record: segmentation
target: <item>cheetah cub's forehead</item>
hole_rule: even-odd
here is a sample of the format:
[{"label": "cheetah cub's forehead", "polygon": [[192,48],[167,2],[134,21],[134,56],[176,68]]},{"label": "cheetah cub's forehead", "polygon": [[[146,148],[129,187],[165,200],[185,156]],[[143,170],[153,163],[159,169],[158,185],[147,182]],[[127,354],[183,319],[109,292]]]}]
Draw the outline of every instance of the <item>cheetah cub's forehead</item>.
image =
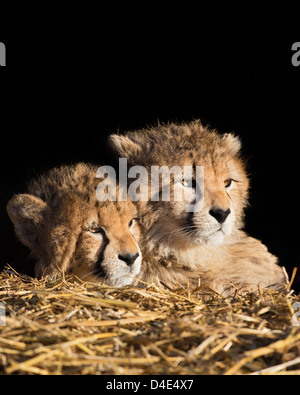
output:
[{"label": "cheetah cub's forehead", "polygon": [[217,131],[206,128],[198,120],[193,122],[177,124],[178,123],[160,124],[155,127],[140,130],[133,132],[128,132],[124,135],[112,135],[109,139],[110,144],[121,158],[127,158],[131,165],[143,164],[148,165],[165,164],[170,166],[176,164],[180,166],[181,162],[180,158],[190,156],[192,160],[195,155],[202,157],[202,159],[207,159],[207,157],[220,158],[227,156],[239,156],[241,145],[239,138],[230,133],[220,135]]}]

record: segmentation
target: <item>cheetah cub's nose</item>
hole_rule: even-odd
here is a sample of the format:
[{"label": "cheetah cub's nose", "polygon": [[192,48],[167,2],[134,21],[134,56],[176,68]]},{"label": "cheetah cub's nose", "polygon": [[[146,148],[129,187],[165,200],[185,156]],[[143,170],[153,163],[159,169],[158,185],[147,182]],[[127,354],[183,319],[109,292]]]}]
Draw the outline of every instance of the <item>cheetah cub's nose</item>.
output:
[{"label": "cheetah cub's nose", "polygon": [[226,219],[230,213],[231,211],[230,209],[224,210],[220,208],[213,208],[209,210],[209,214],[215,218],[220,224],[224,223]]},{"label": "cheetah cub's nose", "polygon": [[139,253],[134,254],[136,255],[132,254],[119,255],[118,258],[123,261],[129,266],[131,266],[139,256]]}]

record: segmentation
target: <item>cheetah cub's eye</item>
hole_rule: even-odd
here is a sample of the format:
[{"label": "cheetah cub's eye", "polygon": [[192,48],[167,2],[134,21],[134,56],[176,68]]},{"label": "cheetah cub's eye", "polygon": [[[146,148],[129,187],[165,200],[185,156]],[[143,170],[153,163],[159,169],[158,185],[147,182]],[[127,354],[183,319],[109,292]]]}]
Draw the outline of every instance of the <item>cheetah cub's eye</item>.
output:
[{"label": "cheetah cub's eye", "polygon": [[130,229],[138,220],[138,218],[133,218],[129,223],[128,225]]},{"label": "cheetah cub's eye", "polygon": [[196,180],[193,178],[189,179],[182,179],[181,182],[182,186],[184,186],[186,188],[191,188],[196,189]]},{"label": "cheetah cub's eye", "polygon": [[100,227],[89,227],[85,229],[83,229],[87,232],[93,234],[101,234],[105,233],[104,230]]},{"label": "cheetah cub's eye", "polygon": [[235,179],[229,178],[225,180],[224,183],[226,189],[228,189],[233,186],[233,183],[239,183],[242,181]]},{"label": "cheetah cub's eye", "polygon": [[230,178],[224,181],[225,188],[229,188],[232,184],[233,183],[233,179]]}]

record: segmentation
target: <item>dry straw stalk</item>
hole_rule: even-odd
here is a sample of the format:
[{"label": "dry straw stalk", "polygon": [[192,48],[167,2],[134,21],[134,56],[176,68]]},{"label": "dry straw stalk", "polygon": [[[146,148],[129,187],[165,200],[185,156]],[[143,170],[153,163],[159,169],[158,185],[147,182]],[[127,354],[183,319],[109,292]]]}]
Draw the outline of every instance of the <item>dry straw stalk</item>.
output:
[{"label": "dry straw stalk", "polygon": [[179,288],[173,291],[160,288],[153,284],[143,288],[116,289],[64,278],[52,283],[20,275],[9,269],[0,274],[0,301],[6,308],[6,326],[0,327],[0,375],[21,374],[46,375],[69,374],[187,374],[191,375],[208,374],[224,374],[228,375],[251,374],[300,374],[300,328],[292,320],[294,303],[300,300],[289,288],[284,292],[259,290],[258,294],[237,292],[234,298],[226,299],[207,289],[199,288],[195,290]]}]

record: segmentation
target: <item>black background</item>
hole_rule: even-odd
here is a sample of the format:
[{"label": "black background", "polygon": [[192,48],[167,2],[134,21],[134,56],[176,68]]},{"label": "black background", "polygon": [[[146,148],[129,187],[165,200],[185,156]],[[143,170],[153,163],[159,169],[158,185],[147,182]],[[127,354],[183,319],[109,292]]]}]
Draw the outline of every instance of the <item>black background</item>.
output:
[{"label": "black background", "polygon": [[[170,12],[130,8],[123,6],[85,6],[64,10],[48,1],[41,9],[24,8],[0,13],[0,41],[5,43],[7,50],[7,67],[0,67],[0,129],[1,159],[0,210],[0,268],[9,263],[18,269],[26,251],[15,238],[12,226],[5,212],[6,203],[13,194],[25,191],[27,182],[41,172],[59,164],[80,161],[90,161],[96,164],[111,164],[112,155],[105,145],[108,134],[168,121],[188,121],[197,118],[222,132],[234,132],[241,137],[251,179],[251,206],[247,210],[246,229],[249,234],[262,240],[291,274],[293,267],[300,265],[299,193],[299,121],[300,67],[294,67],[291,62],[293,42],[300,41],[299,35],[285,34],[279,20],[269,17],[244,20],[242,15],[229,20],[224,16],[222,25],[214,13],[208,14],[198,9],[176,9],[176,17]],[[299,275],[297,285],[299,290],[300,282]]]}]

